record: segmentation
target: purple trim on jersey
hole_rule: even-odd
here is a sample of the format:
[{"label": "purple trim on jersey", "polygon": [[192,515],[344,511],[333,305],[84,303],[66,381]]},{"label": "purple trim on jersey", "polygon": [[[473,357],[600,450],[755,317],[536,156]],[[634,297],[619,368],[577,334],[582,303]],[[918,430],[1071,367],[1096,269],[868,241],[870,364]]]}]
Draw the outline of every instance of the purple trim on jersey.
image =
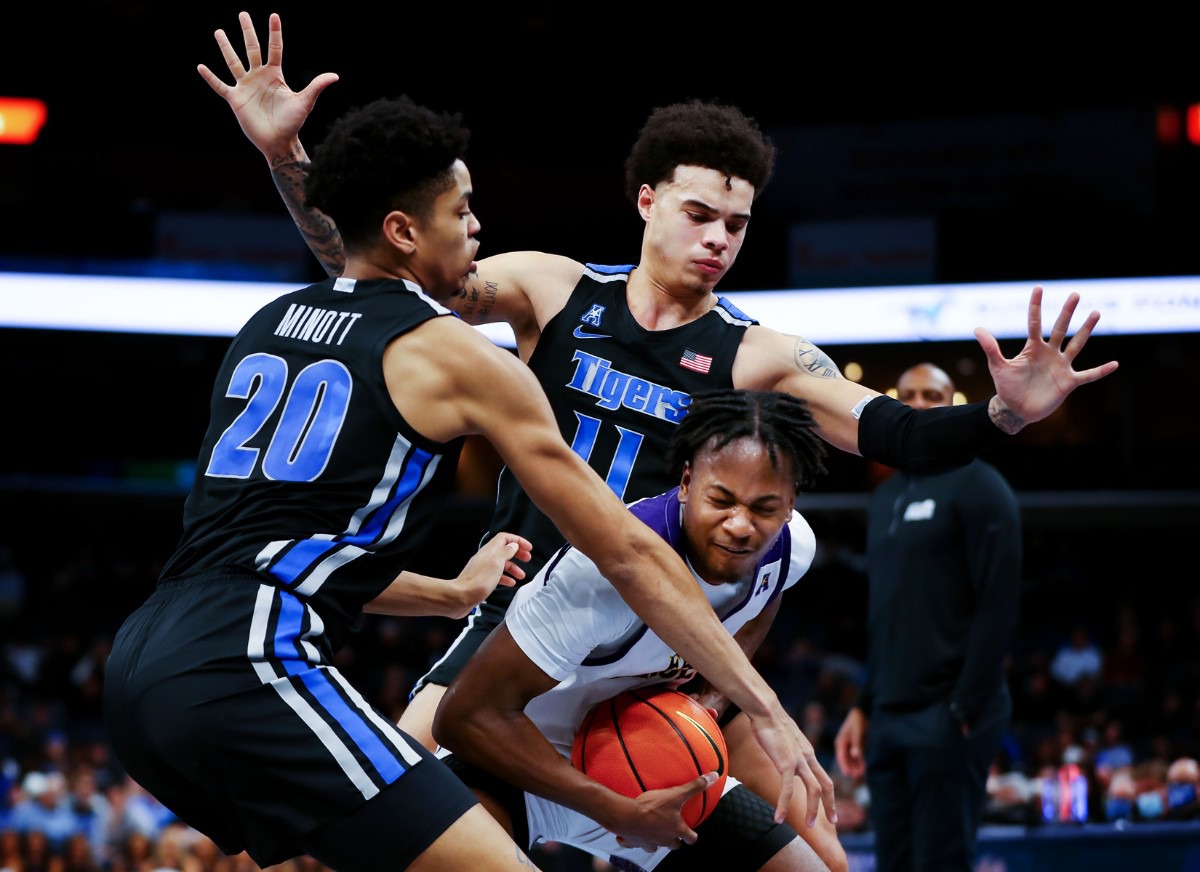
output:
[{"label": "purple trim on jersey", "polygon": [[554,554],[551,559],[547,562],[546,567],[542,576],[542,582],[543,586],[549,581],[555,567],[560,560],[574,547],[568,542],[562,545]]},{"label": "purple trim on jersey", "polygon": [[[660,495],[643,499],[630,505],[630,511],[662,538],[682,557],[686,559],[681,518],[681,505],[678,498],[679,487]],[[779,535],[756,565],[753,575],[757,578],[758,570],[765,564],[779,561],[780,570],[773,582],[768,604],[781,594],[790,568],[791,552],[791,530],[785,523]],[[644,624],[619,649],[601,657],[586,657],[581,665],[590,666],[604,665],[622,658],[642,638],[649,628]],[[720,617],[722,621],[746,607],[754,594],[756,588],[750,587],[742,600]]]},{"label": "purple trim on jersey", "polygon": [[681,520],[681,505],[678,498],[679,487],[662,494],[640,500],[630,505],[630,511],[670,545],[682,557],[686,558]]}]

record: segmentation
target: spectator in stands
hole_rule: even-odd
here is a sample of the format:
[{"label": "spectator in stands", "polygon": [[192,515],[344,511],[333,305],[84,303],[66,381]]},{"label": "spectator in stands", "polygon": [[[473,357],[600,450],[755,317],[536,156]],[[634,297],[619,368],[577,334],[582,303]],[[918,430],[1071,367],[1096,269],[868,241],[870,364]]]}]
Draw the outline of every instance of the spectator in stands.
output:
[{"label": "spectator in stands", "polygon": [[1072,628],[1068,639],[1057,651],[1050,665],[1051,676],[1064,687],[1075,687],[1083,676],[1099,677],[1103,666],[1103,656],[1101,650],[1092,639],[1086,625],[1082,623],[1075,623]]},{"label": "spectator in stands", "polygon": [[17,830],[5,824],[0,830],[0,869],[4,872],[24,872],[24,848],[22,836]]},{"label": "spectator in stands", "polygon": [[990,766],[986,784],[987,797],[984,813],[984,821],[989,823],[1026,825],[1035,821],[1037,793],[1034,782],[1021,769],[1014,766],[1012,759],[1006,749],[1002,747]]},{"label": "spectator in stands", "polygon": [[1112,774],[1107,788],[1104,819],[1110,823],[1120,821],[1132,821],[1135,817],[1135,804],[1137,792],[1131,767],[1123,767]]},{"label": "spectator in stands", "polygon": [[1136,819],[1142,821],[1154,821],[1161,820],[1166,810],[1166,777],[1169,767],[1168,761],[1161,757],[1154,757],[1135,766],[1132,771],[1135,783],[1135,809]]},{"label": "spectator in stands", "polygon": [[23,864],[24,872],[54,872],[56,857],[45,832],[34,829],[23,834]]},{"label": "spectator in stands", "polygon": [[98,863],[93,853],[91,843],[86,833],[82,831],[77,831],[68,838],[61,851],[61,864],[55,866],[55,872],[101,872],[102,868]]},{"label": "spectator in stands", "polygon": [[103,791],[98,788],[95,769],[85,761],[71,768],[67,775],[69,790],[67,798],[73,813],[76,818],[79,832],[85,834],[97,864],[102,864],[105,858],[101,828],[109,813],[109,802]]},{"label": "spectator in stands", "polygon": [[145,792],[129,779],[110,785],[105,792],[107,805],[98,816],[92,828],[94,846],[109,863],[129,855],[131,848],[135,853],[139,852],[142,840],[152,847],[165,823],[150,804]]},{"label": "spectator in stands", "polygon": [[20,791],[24,796],[15,803],[9,817],[9,826],[26,836],[27,844],[29,832],[39,832],[44,834],[52,851],[58,851],[63,847],[70,836],[80,829],[66,792],[66,781],[62,773],[56,772],[45,773],[34,771],[28,773],[22,781]]},{"label": "spectator in stands", "polygon": [[1103,727],[1102,737],[1093,757],[1097,777],[1102,786],[1106,786],[1115,772],[1127,769],[1134,764],[1134,752],[1132,747],[1125,739],[1125,725],[1123,720],[1111,717]]},{"label": "spectator in stands", "polygon": [[1182,757],[1173,761],[1168,769],[1166,777],[1167,784],[1166,789],[1167,798],[1165,815],[1168,819],[1177,820],[1193,819],[1200,816],[1200,766],[1194,758]]}]

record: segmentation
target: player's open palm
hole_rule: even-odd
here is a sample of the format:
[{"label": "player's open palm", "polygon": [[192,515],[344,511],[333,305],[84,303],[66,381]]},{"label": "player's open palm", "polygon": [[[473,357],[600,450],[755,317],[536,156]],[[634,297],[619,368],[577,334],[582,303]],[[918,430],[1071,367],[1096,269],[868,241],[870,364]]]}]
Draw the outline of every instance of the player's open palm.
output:
[{"label": "player's open palm", "polygon": [[714,783],[717,777],[716,773],[709,773],[674,787],[646,791],[631,802],[632,813],[624,816],[620,823],[610,828],[618,837],[618,841],[622,846],[652,851],[662,847],[676,848],[684,844],[694,844],[697,838],[696,832],[686,824],[682,814],[682,807],[688,800],[702,792]]},{"label": "player's open palm", "polygon": [[239,14],[246,54],[244,63],[223,30],[219,29],[214,34],[223,57],[235,82],[230,86],[203,64],[198,64],[197,71],[210,87],[231,106],[244,133],[266,157],[289,151],[322,90],[338,80],[337,73],[320,73],[300,92],[291,91],[284,78],[281,67],[283,46],[280,16],[275,13],[270,14],[267,53],[265,64],[261,47],[249,14],[243,11]]},{"label": "player's open palm", "polygon": [[1077,292],[1069,295],[1048,336],[1043,335],[1041,306],[1042,287],[1034,287],[1030,300],[1027,341],[1021,351],[1011,359],[1004,357],[995,338],[983,328],[976,328],[975,335],[986,356],[1003,414],[992,413],[993,421],[1009,434],[1019,431],[1023,426],[1044,419],[1054,412],[1076,388],[1108,375],[1118,368],[1115,360],[1087,370],[1075,371],[1073,363],[1086,344],[1101,314],[1093,310],[1079,328],[1068,340],[1071,319],[1079,301]]}]

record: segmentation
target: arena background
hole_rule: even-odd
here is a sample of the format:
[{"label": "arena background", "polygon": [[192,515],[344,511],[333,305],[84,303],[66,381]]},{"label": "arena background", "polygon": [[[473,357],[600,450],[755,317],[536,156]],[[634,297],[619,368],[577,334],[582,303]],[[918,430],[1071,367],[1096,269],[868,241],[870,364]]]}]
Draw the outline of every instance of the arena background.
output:
[{"label": "arena background", "polygon": [[[311,150],[330,121],[348,107],[403,91],[436,108],[460,110],[473,132],[470,154],[485,253],[532,247],[604,264],[636,260],[641,224],[622,192],[622,160],[642,120],[654,106],[694,96],[735,101],[758,119],[781,146],[776,176],[757,205],[748,243],[721,291],[900,284],[1200,275],[1200,144],[1188,140],[1187,110],[1200,96],[1188,23],[1151,5],[1112,19],[1009,9],[938,16],[906,10],[870,15],[752,5],[729,8],[540,4],[469,9],[440,3],[424,8],[284,3],[285,71],[294,88],[327,69],[343,77],[323,95],[303,137]],[[50,119],[33,146],[0,145],[0,271],[261,279],[305,283],[322,275],[285,216],[263,162],[194,69],[200,61],[225,74],[211,31],[223,26],[238,46],[237,5],[94,2],[62,7],[27,3],[3,12],[0,96],[44,98]],[[1019,489],[1027,533],[1026,586],[1011,681],[1020,686],[1081,621],[1104,646],[1114,645],[1119,614],[1134,614],[1147,660],[1145,691],[1124,715],[1147,756],[1170,720],[1174,753],[1200,748],[1200,661],[1195,644],[1168,663],[1164,619],[1193,642],[1200,630],[1192,538],[1200,528],[1200,468],[1195,411],[1200,343],[1196,333],[1095,337],[1079,365],[1121,360],[1117,374],[1075,393],[1060,411],[989,457]],[[185,480],[202,431],[210,381],[226,342],[218,338],[0,329],[7,414],[0,474],[5,544],[29,584],[19,610],[5,618],[5,650],[104,637],[145,593],[176,538]],[[880,470],[840,455],[817,492],[801,501],[823,544],[808,590],[794,597],[761,660],[797,702],[821,696],[835,731],[839,701],[827,675],[851,675],[863,645],[862,505]],[[841,346],[822,343],[820,324],[806,333],[840,363],[857,362],[867,384],[882,389],[916,359],[932,359],[950,371],[971,400],[989,389],[982,356],[974,342]],[[450,574],[466,558],[486,522],[495,459],[478,445],[425,570]],[[415,674],[448,627],[424,620],[400,659]],[[382,627],[354,667],[382,690]],[[799,639],[824,660],[818,681],[787,665]],[[1001,848],[1009,868],[1050,868],[1026,847]],[[29,697],[10,668],[6,696],[18,710]],[[246,3],[264,40],[269,6]],[[1184,715],[1164,709],[1168,673]],[[1108,844],[1092,869],[1122,855]],[[87,704],[74,728],[87,735]]]}]

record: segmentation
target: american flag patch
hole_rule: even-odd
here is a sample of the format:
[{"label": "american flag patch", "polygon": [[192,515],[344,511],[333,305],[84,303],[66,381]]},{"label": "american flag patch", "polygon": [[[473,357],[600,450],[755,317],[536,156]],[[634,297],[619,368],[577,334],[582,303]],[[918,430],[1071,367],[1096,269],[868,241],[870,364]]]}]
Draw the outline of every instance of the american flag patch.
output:
[{"label": "american flag patch", "polygon": [[705,373],[709,372],[713,361],[712,357],[699,354],[690,349],[685,349],[679,363],[681,367],[687,368],[698,372]]}]

